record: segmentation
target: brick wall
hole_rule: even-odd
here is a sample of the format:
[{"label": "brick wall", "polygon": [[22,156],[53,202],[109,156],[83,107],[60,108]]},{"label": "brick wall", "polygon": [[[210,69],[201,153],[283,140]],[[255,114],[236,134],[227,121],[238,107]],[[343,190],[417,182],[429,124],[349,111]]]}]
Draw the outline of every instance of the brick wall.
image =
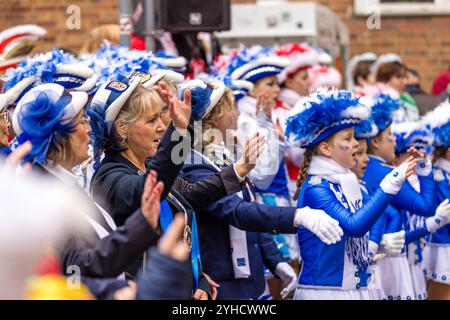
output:
[{"label": "brick wall", "polygon": [[[425,90],[430,90],[434,77],[450,65],[450,16],[414,17],[381,17],[381,30],[369,30],[366,26],[366,18],[358,18],[353,15],[353,0],[315,0],[319,3],[330,7],[347,25],[351,33],[350,54],[356,54],[367,51],[372,51],[378,54],[386,52],[394,52],[400,54],[408,65],[417,68],[422,77],[422,84]],[[55,44],[66,47],[77,51],[82,45],[89,30],[100,24],[117,23],[119,0],[0,0],[0,30],[19,23],[36,23],[46,28],[49,33],[44,42],[35,50],[40,51],[48,50]],[[81,9],[81,30],[67,30],[66,21],[68,16],[66,12],[67,7],[73,4],[78,5]],[[232,2],[254,2],[254,0],[232,0]],[[297,1],[309,1],[307,0],[293,0]]]}]

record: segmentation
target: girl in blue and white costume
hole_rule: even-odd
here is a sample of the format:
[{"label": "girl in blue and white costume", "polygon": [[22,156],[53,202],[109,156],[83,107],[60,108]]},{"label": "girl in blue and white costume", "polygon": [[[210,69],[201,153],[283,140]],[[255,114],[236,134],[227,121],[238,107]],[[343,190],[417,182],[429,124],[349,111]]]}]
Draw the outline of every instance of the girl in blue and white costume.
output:
[{"label": "girl in blue and white costume", "polygon": [[[365,101],[371,108],[371,118],[378,130],[378,134],[370,139],[368,152],[369,154],[369,162],[363,179],[369,189],[375,190],[384,176],[392,171],[392,167],[386,163],[395,164],[395,138],[391,132],[391,124],[393,119],[393,115],[402,103],[399,100],[385,94],[378,94]],[[419,216],[431,216],[435,213],[436,205],[434,193],[434,186],[431,175],[431,164],[427,159],[420,156],[415,170],[418,177],[420,188],[420,192],[415,191],[409,182],[405,184],[392,202],[392,207],[402,214],[402,217],[407,217],[406,210]],[[393,252],[393,254],[389,254],[389,258],[381,260],[379,266],[382,270],[382,286],[385,294],[388,299],[414,299],[415,293],[411,271],[406,256],[406,250],[402,248],[401,253]],[[391,241],[390,237],[386,236],[384,241]],[[413,153],[416,156],[420,155],[416,149]],[[398,231],[404,229],[403,224]],[[383,270],[389,270],[384,273]]]},{"label": "girl in blue and white costume", "polygon": [[[287,172],[284,156],[286,150],[286,146],[280,123],[273,110],[277,108],[277,99],[280,93],[280,89],[277,77],[289,63],[289,58],[276,56],[274,50],[267,48],[254,47],[250,48],[242,48],[230,61],[225,71],[230,77],[232,81],[243,80],[253,83],[253,87],[247,95],[238,100],[237,105],[239,113],[237,135],[240,141],[244,141],[258,130],[267,136],[267,147],[258,161],[254,170],[250,176],[255,186],[257,202],[264,204],[287,207],[291,206],[290,196],[288,187]],[[296,235],[281,234],[273,236],[285,258],[291,261],[294,266],[299,257]]]},{"label": "girl in blue and white costume", "polygon": [[[436,210],[435,216],[428,218],[422,217],[409,212],[403,212],[402,219],[403,227],[406,232],[406,253],[411,271],[412,280],[415,293],[415,299],[426,299],[427,295],[426,283],[422,265],[423,257],[422,250],[423,242],[426,236],[437,231],[442,227],[446,228],[450,206],[442,202]],[[428,151],[432,143],[432,137],[431,132],[420,123],[416,122],[412,123],[392,124],[392,131],[396,138],[396,147],[397,161],[401,161],[409,156],[408,151],[413,147],[421,152]],[[418,192],[420,192],[420,185],[416,174],[408,178],[408,183]],[[435,223],[435,219],[439,219],[439,223]]]},{"label": "girl in blue and white costume", "polygon": [[[404,231],[401,231],[401,215],[390,204],[381,216],[369,231],[368,255],[371,259],[372,275],[372,282],[369,288],[374,299],[383,299],[387,298],[382,287],[382,282],[383,272],[389,272],[389,270],[383,270],[384,262],[377,262],[383,258],[387,259],[391,256],[400,253],[405,241]],[[372,190],[368,188],[362,178],[364,175],[369,159],[367,154],[368,140],[379,132],[370,118],[363,121],[355,127],[355,136],[359,145],[356,154],[356,164],[352,169],[358,178],[360,184],[363,201],[367,202],[372,195]]]},{"label": "girl in blue and white costume", "polygon": [[359,99],[352,97],[349,91],[320,91],[305,99],[298,114],[287,119],[286,137],[298,140],[302,147],[306,148],[304,161],[298,184],[301,188],[297,206],[310,206],[324,211],[339,222],[344,232],[344,239],[333,245],[322,245],[318,239],[305,229],[299,227],[298,236],[303,267],[294,299],[351,299],[356,300],[373,298],[367,287],[371,280],[368,251],[368,231],[382,214],[394,196],[400,189],[407,176],[413,172],[414,161],[405,163],[383,180],[368,202],[364,203],[357,177],[350,169],[355,166],[358,143],[354,138],[354,126],[363,120],[368,118],[369,110],[360,104]]},{"label": "girl in blue and white costume", "polygon": [[[434,173],[434,178],[438,202],[450,198],[450,103],[446,101],[424,116],[423,123],[428,126],[432,131],[434,138],[433,145],[436,147],[433,153]],[[429,284],[429,297],[432,299],[450,299],[450,226],[448,225],[431,235],[427,244],[423,252],[425,274],[431,280]]]}]

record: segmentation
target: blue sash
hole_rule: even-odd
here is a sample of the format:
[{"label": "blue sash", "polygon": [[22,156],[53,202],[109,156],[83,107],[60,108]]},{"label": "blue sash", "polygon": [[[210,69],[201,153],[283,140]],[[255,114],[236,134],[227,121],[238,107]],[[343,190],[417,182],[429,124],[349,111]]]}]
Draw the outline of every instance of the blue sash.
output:
[{"label": "blue sash", "polygon": [[[195,216],[195,212],[193,212],[192,223],[192,246],[190,256],[191,266],[194,277],[195,285],[195,291],[198,287],[198,282],[200,270],[202,268],[201,263],[200,254],[200,250],[198,236],[198,232],[196,220]],[[173,221],[173,216],[169,204],[166,199],[161,202],[160,217],[160,224],[164,232],[166,231],[169,226]]]}]

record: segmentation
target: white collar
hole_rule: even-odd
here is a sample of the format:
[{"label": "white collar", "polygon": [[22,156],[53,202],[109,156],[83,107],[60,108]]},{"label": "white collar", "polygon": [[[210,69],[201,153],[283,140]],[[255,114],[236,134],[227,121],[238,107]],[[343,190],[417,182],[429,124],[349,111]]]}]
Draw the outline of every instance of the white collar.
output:
[{"label": "white collar", "polygon": [[303,97],[300,95],[295,91],[291,89],[287,88],[283,88],[281,91],[278,99],[286,104],[289,108],[289,109],[293,108],[296,103]]},{"label": "white collar", "polygon": [[238,103],[238,110],[240,114],[246,114],[252,117],[256,118],[256,99],[250,96],[245,96],[239,100]]},{"label": "white collar", "polygon": [[43,165],[43,166],[47,171],[60,180],[67,186],[69,187],[73,187],[77,185],[78,179],[76,175],[62,167],[61,165],[57,164],[55,165],[50,162],[46,163],[48,164]]}]

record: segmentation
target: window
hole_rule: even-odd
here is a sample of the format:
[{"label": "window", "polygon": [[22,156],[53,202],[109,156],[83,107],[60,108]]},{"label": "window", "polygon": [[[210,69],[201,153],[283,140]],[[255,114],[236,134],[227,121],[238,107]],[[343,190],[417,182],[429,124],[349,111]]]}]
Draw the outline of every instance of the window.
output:
[{"label": "window", "polygon": [[377,13],[384,15],[445,15],[450,14],[450,0],[354,0],[354,11],[356,15],[367,16]]}]

